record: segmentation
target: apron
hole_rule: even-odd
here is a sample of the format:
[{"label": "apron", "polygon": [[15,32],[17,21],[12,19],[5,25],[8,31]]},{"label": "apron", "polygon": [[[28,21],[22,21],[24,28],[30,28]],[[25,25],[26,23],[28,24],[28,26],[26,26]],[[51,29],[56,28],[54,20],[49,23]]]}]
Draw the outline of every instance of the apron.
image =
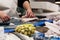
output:
[{"label": "apron", "polygon": [[6,13],[10,16],[12,17],[17,16],[17,10],[16,12],[17,4],[17,0],[0,0],[0,10],[5,12]]}]

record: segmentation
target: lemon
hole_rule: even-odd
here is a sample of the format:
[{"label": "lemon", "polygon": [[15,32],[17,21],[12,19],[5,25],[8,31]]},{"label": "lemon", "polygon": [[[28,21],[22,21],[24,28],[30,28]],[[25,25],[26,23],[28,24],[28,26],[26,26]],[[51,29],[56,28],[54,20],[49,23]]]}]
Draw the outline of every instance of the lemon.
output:
[{"label": "lemon", "polygon": [[16,32],[21,33],[25,35],[31,36],[33,33],[34,35],[34,33],[36,29],[33,24],[21,24],[23,25],[18,25],[15,30]]},{"label": "lemon", "polygon": [[25,32],[24,31],[24,35],[27,35],[29,33]]},{"label": "lemon", "polygon": [[21,31],[21,29],[18,29],[18,33],[22,32]]}]

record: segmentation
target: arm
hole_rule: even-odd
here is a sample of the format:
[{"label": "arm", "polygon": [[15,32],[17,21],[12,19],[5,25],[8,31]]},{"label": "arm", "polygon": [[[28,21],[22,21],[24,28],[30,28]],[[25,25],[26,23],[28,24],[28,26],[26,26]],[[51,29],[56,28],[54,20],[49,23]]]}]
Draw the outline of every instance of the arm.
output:
[{"label": "arm", "polygon": [[23,4],[23,6],[26,10],[29,9],[31,10],[30,3],[27,1],[26,0]]},{"label": "arm", "polygon": [[26,15],[22,17],[30,18],[35,17],[34,12],[33,14],[32,10],[30,6],[30,3],[27,1],[26,0],[23,4],[23,6],[26,10]]}]

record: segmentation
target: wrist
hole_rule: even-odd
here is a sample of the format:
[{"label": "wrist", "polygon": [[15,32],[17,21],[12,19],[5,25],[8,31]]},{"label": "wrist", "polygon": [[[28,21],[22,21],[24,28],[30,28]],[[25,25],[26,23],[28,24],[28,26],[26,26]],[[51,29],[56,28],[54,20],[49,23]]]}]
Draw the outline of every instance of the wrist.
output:
[{"label": "wrist", "polygon": [[33,9],[29,8],[26,10],[33,11],[31,10]]}]

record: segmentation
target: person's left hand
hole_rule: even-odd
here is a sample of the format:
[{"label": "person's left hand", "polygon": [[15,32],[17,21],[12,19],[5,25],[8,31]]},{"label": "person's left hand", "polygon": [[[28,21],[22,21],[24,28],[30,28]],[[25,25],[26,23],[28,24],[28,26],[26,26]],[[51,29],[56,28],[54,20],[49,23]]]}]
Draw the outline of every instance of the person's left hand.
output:
[{"label": "person's left hand", "polygon": [[21,17],[24,18],[34,18],[35,16],[31,9],[29,9],[25,12],[27,13],[23,16]]}]

